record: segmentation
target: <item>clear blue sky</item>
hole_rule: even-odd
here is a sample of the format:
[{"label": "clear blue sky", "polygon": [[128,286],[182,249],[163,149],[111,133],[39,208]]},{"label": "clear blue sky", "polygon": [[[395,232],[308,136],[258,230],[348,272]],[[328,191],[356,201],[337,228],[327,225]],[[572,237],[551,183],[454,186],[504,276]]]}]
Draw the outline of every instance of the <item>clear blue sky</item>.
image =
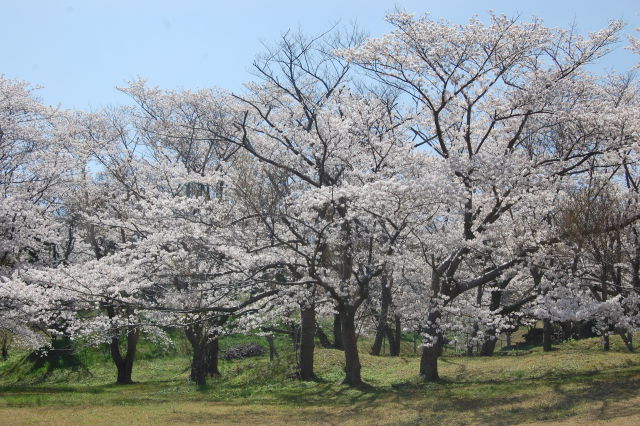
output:
[{"label": "clear blue sky", "polygon": [[[252,77],[248,72],[254,56],[262,50],[261,41],[272,41],[289,28],[300,28],[309,33],[319,32],[339,20],[345,23],[355,21],[371,35],[379,35],[390,29],[383,19],[386,12],[398,7],[417,14],[429,12],[436,18],[442,17],[455,22],[463,22],[476,13],[482,17],[489,10],[527,19],[533,15],[543,18],[548,26],[566,26],[575,22],[581,32],[593,31],[605,26],[610,18],[623,19],[628,25],[625,32],[630,35],[640,24],[640,0],[583,1],[565,0],[493,1],[475,0],[409,0],[387,1],[370,0],[262,1],[252,0],[202,1],[188,0],[102,1],[96,0],[70,1],[0,0],[0,39],[3,45],[0,57],[0,73],[7,77],[21,79],[44,87],[38,94],[45,102],[69,108],[96,109],[104,105],[127,102],[114,88],[137,76],[145,78],[152,84],[168,88],[194,88],[218,86],[237,91]],[[622,46],[601,66],[621,70],[629,69],[638,59],[623,51]]]}]

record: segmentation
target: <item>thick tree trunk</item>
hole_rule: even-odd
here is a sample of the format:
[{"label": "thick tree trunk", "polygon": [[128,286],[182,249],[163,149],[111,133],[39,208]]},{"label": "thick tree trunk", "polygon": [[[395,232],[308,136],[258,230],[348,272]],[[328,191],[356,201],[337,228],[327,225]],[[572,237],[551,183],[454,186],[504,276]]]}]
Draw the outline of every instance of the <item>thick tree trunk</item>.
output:
[{"label": "thick tree trunk", "polygon": [[208,371],[207,360],[207,344],[206,337],[203,333],[203,327],[199,324],[195,324],[185,328],[185,334],[191,345],[193,351],[192,358],[190,375],[190,379],[200,386],[206,385],[206,378]]},{"label": "thick tree trunk", "polygon": [[494,354],[497,341],[497,339],[493,336],[490,338],[485,339],[481,347],[480,354],[482,356],[491,356]]},{"label": "thick tree trunk", "polygon": [[[138,343],[139,335],[139,330],[132,326],[126,326],[127,340],[127,350],[126,354],[123,358],[119,346],[120,343],[119,330],[112,330],[113,334],[110,344],[110,350],[113,361],[117,369],[117,384],[132,384],[132,370]],[[108,317],[112,319],[116,317],[116,312],[114,306],[107,304],[106,309]],[[127,315],[132,315],[134,310],[127,308]]]},{"label": "thick tree trunk", "polygon": [[395,339],[392,346],[390,342],[390,356],[400,356],[401,344],[402,333],[401,324],[401,319],[400,315],[394,315],[395,335]]},{"label": "thick tree trunk", "polygon": [[345,379],[343,380],[343,384],[357,386],[362,384],[361,375],[361,365],[359,359],[357,344],[357,338],[355,322],[355,308],[345,308],[340,313],[340,317],[342,333],[342,341],[344,346],[345,358]]},{"label": "thick tree trunk", "polygon": [[398,331],[398,324],[397,320],[400,318],[396,317],[394,321],[395,325],[395,329],[391,328],[388,324],[385,328],[387,336],[387,340],[389,340],[389,356],[400,356],[400,334]]},{"label": "thick tree trunk", "polygon": [[117,384],[132,384],[132,363],[123,362],[118,364],[117,365]]},{"label": "thick tree trunk", "polygon": [[127,351],[125,357],[122,357],[119,346],[119,339],[116,335],[111,339],[110,347],[112,358],[117,369],[117,384],[129,384],[133,383],[132,378],[132,370],[135,358],[139,336],[139,331],[135,329],[128,329],[127,334]]},{"label": "thick tree trunk", "polygon": [[438,322],[441,315],[439,311],[429,313],[428,321],[431,326],[427,327],[424,331],[427,335],[432,336],[429,346],[423,346],[420,364],[420,376],[423,381],[427,382],[431,382],[439,380],[438,367],[438,359],[441,354],[444,343],[444,337],[441,332],[433,326]]},{"label": "thick tree trunk", "polygon": [[201,344],[195,345],[195,347],[192,343],[193,354],[191,366],[190,379],[196,383],[197,385],[202,386],[206,384],[207,369],[206,350],[206,346]]},{"label": "thick tree trunk", "polygon": [[300,379],[305,380],[311,380],[315,378],[313,369],[314,361],[314,353],[316,325],[315,312],[315,307],[312,305],[309,307],[301,309],[301,336],[299,366]]},{"label": "thick tree trunk", "polygon": [[543,322],[543,352],[547,352],[552,350],[552,325],[550,320],[548,319],[544,319]]},{"label": "thick tree trunk", "polygon": [[443,337],[438,334],[431,346],[427,347],[423,347],[420,364],[420,376],[423,381],[427,382],[431,382],[439,380],[438,367],[438,359],[440,355]]},{"label": "thick tree trunk", "polygon": [[[491,356],[494,354],[497,342],[496,330],[493,328],[489,328],[486,333],[489,336],[484,341],[479,352],[481,356]],[[503,280],[499,286],[499,290],[492,291],[490,297],[490,305],[489,307],[491,311],[495,311],[499,309],[502,300],[503,290],[511,280]],[[510,333],[507,333],[507,346],[510,346]]]},{"label": "thick tree trunk", "polygon": [[[493,328],[488,328],[485,334],[485,338],[481,346],[480,351],[480,356],[491,356],[494,354],[497,342],[496,330]],[[493,291],[492,294],[493,297]]]},{"label": "thick tree trunk", "polygon": [[221,374],[219,370],[219,342],[218,338],[215,338],[206,343],[206,359],[207,375],[210,377],[219,377]]},{"label": "thick tree trunk", "polygon": [[334,314],[333,328],[334,342],[334,348],[337,349],[344,350],[344,347],[342,339],[342,334],[341,319],[339,314]]}]

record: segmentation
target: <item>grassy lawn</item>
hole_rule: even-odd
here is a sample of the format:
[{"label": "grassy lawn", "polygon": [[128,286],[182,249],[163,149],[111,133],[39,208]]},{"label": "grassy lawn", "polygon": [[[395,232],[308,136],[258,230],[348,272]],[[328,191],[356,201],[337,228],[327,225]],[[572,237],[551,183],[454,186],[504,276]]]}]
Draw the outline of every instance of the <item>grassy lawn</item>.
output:
[{"label": "grassy lawn", "polygon": [[[201,389],[187,381],[189,360],[182,350],[168,351],[165,357],[156,357],[152,346],[144,347],[134,368],[135,385],[115,386],[115,370],[104,353],[87,351],[81,357],[89,367],[75,366],[48,371],[46,367],[36,368],[25,361],[24,354],[17,354],[0,366],[0,424],[139,424],[199,423],[228,424],[265,423],[364,424],[506,424],[540,421],[582,424],[589,422],[640,424],[640,355],[627,353],[618,338],[612,338],[612,352],[602,353],[595,339],[566,343],[549,353],[543,353],[537,348],[509,352],[489,358],[446,355],[440,363],[442,382],[423,385],[416,378],[419,360],[407,346],[407,355],[399,358],[373,357],[366,354],[367,342],[362,345],[363,378],[369,386],[357,390],[342,385],[343,352],[329,349],[318,349],[316,359],[317,382],[300,382],[290,378],[292,355],[285,342],[280,342],[281,358],[271,363],[266,356],[238,361],[222,361],[222,376]],[[233,344],[232,338],[222,346]]]}]

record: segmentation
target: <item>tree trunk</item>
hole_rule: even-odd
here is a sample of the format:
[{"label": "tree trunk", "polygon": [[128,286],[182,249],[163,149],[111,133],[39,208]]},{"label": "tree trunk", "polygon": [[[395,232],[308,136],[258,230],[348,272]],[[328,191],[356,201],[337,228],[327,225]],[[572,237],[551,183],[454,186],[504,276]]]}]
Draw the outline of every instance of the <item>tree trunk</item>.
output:
[{"label": "tree trunk", "polygon": [[394,343],[394,345],[390,347],[390,356],[400,356],[401,344],[402,332],[401,323],[401,319],[400,315],[395,315],[394,317],[395,329],[395,333],[396,337]]},{"label": "tree trunk", "polygon": [[5,361],[7,360],[9,356],[8,351],[10,347],[13,340],[13,335],[6,331],[0,331],[1,349],[1,355],[3,360]]},{"label": "tree trunk", "polygon": [[132,370],[137,348],[137,344],[139,337],[139,332],[137,329],[127,328],[127,351],[125,357],[122,357],[119,346],[119,337],[115,336],[111,339],[110,347],[112,358],[117,369],[117,384],[129,384],[133,383],[132,378]]},{"label": "tree trunk", "polygon": [[210,377],[219,377],[221,374],[218,366],[219,362],[219,341],[217,337],[209,341],[206,345],[206,360],[207,375]]},{"label": "tree trunk", "polygon": [[390,331],[386,323],[381,324],[382,314],[380,314],[376,328],[376,332],[375,336],[374,341],[370,350],[370,354],[376,356],[380,356],[383,344],[385,333],[389,334]]},{"label": "tree trunk", "polygon": [[[384,328],[385,334],[389,343],[389,355],[391,355],[394,348],[396,344],[394,331],[387,323]],[[385,354],[385,351],[383,347],[383,354]],[[383,346],[384,344],[384,338],[383,340]]]},{"label": "tree trunk", "polygon": [[605,334],[606,335],[603,335],[601,339],[602,347],[603,351],[609,351],[610,349],[610,342],[609,335]]},{"label": "tree trunk", "polygon": [[191,345],[193,352],[191,366],[190,379],[200,386],[206,385],[206,378],[208,370],[207,365],[207,346],[206,338],[203,333],[203,327],[199,324],[195,324],[185,328],[185,334]]},{"label": "tree trunk", "polygon": [[544,319],[543,322],[543,352],[547,352],[552,350],[552,325],[550,320],[548,319]]},{"label": "tree trunk", "polygon": [[[606,280],[607,274],[607,270],[606,265],[603,265],[603,269],[601,278],[602,290],[602,302],[606,302],[608,299],[607,281]],[[610,351],[610,345],[609,338],[608,334],[603,335],[601,340],[602,346],[603,351]]]},{"label": "tree trunk", "polygon": [[[115,329],[111,330],[113,334],[109,345],[112,359],[117,369],[117,384],[132,384],[132,370],[138,343],[139,335],[139,330],[132,326],[126,326],[127,344],[127,351],[125,357],[122,357],[119,345],[120,343],[119,330]],[[106,311],[108,316],[111,320],[116,317],[116,311],[113,305],[106,305]],[[126,308],[127,315],[132,315],[134,311],[130,308]]]},{"label": "tree trunk", "polygon": [[[484,341],[479,352],[481,356],[491,356],[494,354],[497,342],[496,332],[495,328],[489,328],[486,333],[489,336]],[[504,289],[511,280],[503,280],[499,285],[499,289],[491,292],[489,309],[492,311],[498,310],[501,304]],[[510,346],[510,333],[507,333],[507,346]]]},{"label": "tree trunk", "polygon": [[495,331],[494,333],[488,332],[491,333],[490,337],[486,338],[482,344],[480,352],[481,357],[482,356],[492,356],[494,353],[497,341],[497,338],[495,338]]},{"label": "tree trunk", "polygon": [[474,346],[474,341],[473,339],[477,336],[478,328],[479,330],[478,322],[474,322],[473,329],[471,334],[470,339],[467,343],[466,351],[466,355],[469,356],[473,356]]},{"label": "tree trunk", "polygon": [[344,350],[344,347],[342,339],[342,334],[341,319],[339,314],[334,314],[333,330],[334,338],[334,348],[337,349]]},{"label": "tree trunk", "polygon": [[340,314],[340,318],[342,333],[342,342],[344,347],[345,357],[345,379],[343,380],[343,384],[357,386],[362,384],[361,375],[361,368],[357,345],[357,338],[355,322],[355,309],[350,307],[341,310]]},{"label": "tree trunk", "polygon": [[5,361],[8,359],[8,351],[10,343],[10,337],[9,339],[8,333],[3,333],[2,337],[1,352],[2,359]]},{"label": "tree trunk", "polygon": [[441,349],[443,337],[438,334],[434,339],[434,341],[430,347],[423,347],[420,364],[420,376],[423,381],[427,382],[431,382],[439,380],[438,367],[438,358],[441,352]]},{"label": "tree trunk", "polygon": [[315,337],[316,326],[315,313],[315,308],[312,304],[310,307],[301,309],[301,336],[299,366],[300,379],[305,380],[311,380],[315,377],[313,373]]},{"label": "tree trunk", "polygon": [[425,333],[432,337],[429,347],[423,346],[420,364],[420,376],[423,381],[427,382],[431,382],[439,380],[438,367],[437,365],[439,356],[441,355],[444,342],[444,337],[441,332],[435,328],[434,323],[436,325],[441,315],[439,311],[429,313],[428,321],[431,325],[424,330]]},{"label": "tree trunk", "polygon": [[117,383],[122,385],[127,384],[132,384],[132,363],[122,362],[117,364]]},{"label": "tree trunk", "polygon": [[401,332],[401,319],[399,315],[394,315],[394,326],[395,330],[388,325],[387,324],[385,328],[387,337],[389,341],[389,356],[400,356]]},{"label": "tree trunk", "polygon": [[270,361],[272,361],[279,356],[274,343],[274,339],[273,335],[269,334],[269,335],[265,336],[269,346],[269,357]]},{"label": "tree trunk", "polygon": [[376,332],[373,344],[370,351],[370,355],[378,356],[380,355],[385,333],[386,331],[389,337],[390,347],[392,337],[389,332],[387,322],[388,311],[391,298],[391,292],[387,285],[387,281],[383,276],[380,299],[381,307],[377,320]]},{"label": "tree trunk", "polygon": [[[474,340],[477,336],[479,330],[479,326],[478,321],[474,321],[470,342],[468,343],[466,351],[467,356],[473,356],[474,348],[475,345]],[[483,286],[481,285],[477,287],[476,302],[477,306],[480,307],[482,303],[483,291]]]},{"label": "tree trunk", "polygon": [[190,379],[196,383],[197,385],[202,386],[206,384],[207,367],[206,358],[206,346],[201,344],[195,345],[195,347],[192,343],[193,354],[191,366]]},{"label": "tree trunk", "polygon": [[633,341],[633,334],[631,333],[620,332],[620,335],[627,348],[630,352],[634,352]]}]

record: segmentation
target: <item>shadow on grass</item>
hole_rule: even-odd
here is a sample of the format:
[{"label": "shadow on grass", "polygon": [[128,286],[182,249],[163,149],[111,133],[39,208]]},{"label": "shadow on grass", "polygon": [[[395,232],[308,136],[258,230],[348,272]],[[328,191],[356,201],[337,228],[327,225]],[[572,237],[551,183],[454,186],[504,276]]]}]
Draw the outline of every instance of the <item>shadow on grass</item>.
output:
[{"label": "shadow on grass", "polygon": [[[208,384],[199,388],[183,379],[146,381],[124,386],[113,383],[90,385],[0,385],[0,394],[4,406],[53,406],[96,405],[101,406],[162,404],[169,402],[197,402],[206,407],[213,402],[233,407],[227,414],[214,417],[217,422],[239,422],[245,412],[262,413],[286,411],[287,407],[304,417],[291,420],[316,422],[321,421],[339,422],[384,411],[403,413],[396,423],[406,422],[410,424],[467,422],[501,424],[540,420],[557,420],[587,412],[601,420],[640,414],[639,404],[624,405],[624,401],[640,396],[640,366],[634,363],[630,366],[587,371],[553,370],[541,372],[537,377],[510,377],[497,379],[468,377],[467,363],[457,358],[443,358],[444,363],[454,365],[456,370],[436,383],[422,383],[416,378],[392,385],[351,387],[321,376],[312,381],[302,382],[285,378],[286,368],[273,372],[273,366],[266,367],[251,376],[244,373],[251,365],[234,367],[233,372],[244,376],[227,375],[220,378],[210,379]],[[180,412],[175,421],[189,414]],[[270,371],[274,374],[270,376],[263,375]]]},{"label": "shadow on grass", "polygon": [[589,414],[596,420],[608,420],[636,415],[640,415],[640,406],[634,403],[624,404],[624,402],[636,397],[640,397],[640,371],[625,371],[606,372],[590,372],[578,375],[571,380],[566,378],[556,379],[537,379],[523,380],[519,383],[507,382],[488,383],[481,387],[476,383],[456,383],[445,380],[436,383],[410,384],[400,389],[394,402],[413,414],[413,419],[407,424],[430,424],[442,422],[454,413],[463,413],[465,422],[495,424],[512,424],[518,422],[559,420],[579,414]]},{"label": "shadow on grass", "polygon": [[36,351],[30,353],[14,361],[10,364],[4,366],[0,372],[0,378],[16,378],[18,383],[22,382],[25,384],[38,384],[47,382],[56,374],[61,374],[60,380],[71,378],[83,378],[92,377],[91,373],[74,352],[68,349],[58,349],[54,348],[45,353],[40,353]]}]

